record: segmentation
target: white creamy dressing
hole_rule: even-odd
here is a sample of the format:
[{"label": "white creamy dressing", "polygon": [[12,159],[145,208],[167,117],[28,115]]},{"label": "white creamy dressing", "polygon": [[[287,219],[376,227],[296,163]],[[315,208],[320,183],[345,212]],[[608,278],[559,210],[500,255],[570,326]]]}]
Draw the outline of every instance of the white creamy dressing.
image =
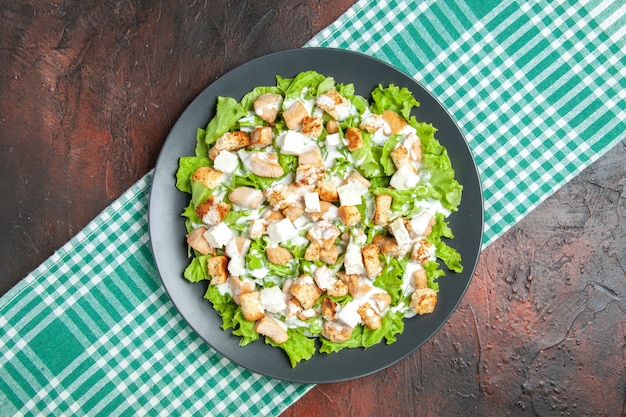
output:
[{"label": "white creamy dressing", "polygon": [[[263,289],[266,293],[267,313],[285,330],[298,327],[310,327],[311,323],[302,320],[296,316],[290,317],[286,294],[281,291]],[[352,229],[349,245],[339,245],[339,251],[345,254],[343,265],[347,273],[365,275],[365,270],[361,254],[361,247],[365,242],[366,235],[361,230]],[[386,292],[372,285],[369,278],[359,278],[368,282],[369,288],[366,293],[355,297],[344,305],[338,306],[337,319],[352,327],[363,323],[358,311],[361,306],[372,299],[374,295]],[[333,168],[337,160],[347,158],[352,166],[362,165],[363,160],[354,160],[353,154],[349,152],[345,155],[340,151],[338,146],[326,146],[325,142],[318,142],[322,150],[324,163],[327,169]],[[282,277],[272,276],[267,265],[242,274],[242,279],[250,278],[262,288],[264,283],[274,282],[280,289],[284,281]],[[293,223],[298,233],[288,241],[292,245],[306,248],[310,242],[305,236],[307,232],[315,223],[303,214]],[[323,111],[316,106],[315,99],[305,99],[307,91],[305,87],[298,98],[282,100],[282,109],[287,109],[297,101],[301,101],[309,113],[316,117],[322,117]],[[412,278],[415,271],[422,268],[420,263],[409,260],[406,265],[401,287],[403,296],[411,294],[415,289]],[[438,213],[448,216],[451,212],[444,208],[439,200],[422,200],[417,203],[422,209],[415,217],[427,213],[433,216]],[[381,147],[392,136],[389,126],[385,121],[383,126],[371,134],[371,141]],[[249,210],[249,214],[236,220],[236,225],[244,225],[260,218],[265,206],[261,206],[261,210]],[[364,197],[367,218],[372,219],[375,209],[375,196],[368,191]],[[388,308],[379,315],[384,315],[388,310],[404,312],[405,317],[411,317],[416,314],[403,301],[399,305]],[[243,149],[236,152],[246,170],[250,170],[250,152]],[[333,271],[332,266],[328,266],[330,275],[320,282],[321,286],[330,286],[336,278],[339,265]],[[404,136],[397,146],[410,146],[403,141],[410,135],[414,135],[416,130],[408,125],[399,133]],[[214,190],[213,195],[222,200],[227,196],[228,190],[225,186],[221,185]],[[233,175],[246,176],[245,170],[239,167],[233,174],[224,174],[224,183],[230,184]],[[228,294],[233,295],[231,286],[228,282],[216,286],[220,294]],[[293,183],[295,177],[290,173],[272,185],[279,184],[283,186]],[[255,122],[255,112],[250,112],[239,121],[252,126]],[[279,149],[284,145],[287,131],[280,133],[274,140]],[[350,170],[344,174],[333,176],[332,180],[339,187]],[[428,221],[428,216],[423,216],[419,221],[418,227],[425,229]],[[347,117],[358,115],[356,108],[351,102]],[[300,315],[313,317],[317,314],[313,309],[302,311]],[[336,218],[336,210],[332,213],[327,214],[325,218],[329,223]],[[315,317],[314,326],[322,327],[322,315]],[[430,173],[423,169],[422,182],[429,181]],[[312,263],[307,273],[313,275],[318,267]],[[363,120],[372,113],[368,110],[362,116]],[[254,128],[245,126],[242,130],[249,132]],[[413,203],[408,203],[404,210],[408,210]],[[368,225],[379,230],[382,226]],[[347,144],[344,139],[340,146]],[[322,238],[329,237],[323,232]],[[235,237],[239,234],[233,231]]]}]

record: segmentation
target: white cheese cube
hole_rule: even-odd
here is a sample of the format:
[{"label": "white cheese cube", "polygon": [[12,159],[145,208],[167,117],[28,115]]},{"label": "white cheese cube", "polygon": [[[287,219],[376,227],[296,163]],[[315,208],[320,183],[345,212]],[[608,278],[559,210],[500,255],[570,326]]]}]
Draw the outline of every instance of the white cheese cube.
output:
[{"label": "white cheese cube", "polygon": [[412,240],[411,239],[408,231],[405,226],[402,218],[398,218],[389,224],[390,229],[400,247],[403,247],[411,244]]},{"label": "white cheese cube", "polygon": [[221,150],[217,156],[214,161],[214,168],[229,174],[233,172],[237,168],[238,162],[238,158],[237,154],[230,152],[226,150]]},{"label": "white cheese cube", "polygon": [[298,132],[290,130],[283,136],[281,142],[283,143],[278,145],[281,147],[281,153],[287,155],[293,155],[298,156],[306,150],[311,149],[316,144],[311,139],[304,135]]},{"label": "white cheese cube", "polygon": [[317,213],[321,212],[320,200],[318,192],[306,192],[304,195],[305,208],[305,212],[310,213]]},{"label": "white cheese cube", "polygon": [[270,238],[271,243],[276,244],[282,243],[287,241],[298,235],[297,234],[297,231],[293,224],[288,217],[279,221],[270,223],[268,227],[268,234]]},{"label": "white cheese cube", "polygon": [[337,187],[337,191],[339,196],[341,206],[353,206],[361,204],[362,202],[361,198],[364,193],[363,190],[367,191],[367,189],[356,185],[352,183],[348,183]]},{"label": "white cheese cube", "polygon": [[361,323],[361,318],[358,312],[358,303],[350,302],[341,308],[337,314],[337,319],[338,319],[350,327],[354,327]]},{"label": "white cheese cube", "polygon": [[261,305],[268,311],[272,313],[279,313],[284,311],[286,307],[285,297],[279,285],[267,288],[260,289]]},{"label": "white cheese cube", "polygon": [[337,147],[341,145],[342,144],[341,137],[339,133],[335,133],[333,134],[329,134],[326,136],[325,143],[327,147]]},{"label": "white cheese cube", "polygon": [[410,167],[406,166],[403,166],[395,172],[390,180],[390,185],[399,190],[408,190],[414,188],[418,183],[420,179],[419,175],[412,171]]},{"label": "white cheese cube", "polygon": [[345,272],[350,275],[354,274],[358,275],[367,273],[364,266],[362,254],[360,246],[350,242],[347,246],[345,255],[344,260],[344,264]]},{"label": "white cheese cube", "polygon": [[216,248],[221,248],[228,243],[233,236],[233,234],[229,227],[225,223],[221,222],[205,232],[203,235],[208,242],[211,247]]}]

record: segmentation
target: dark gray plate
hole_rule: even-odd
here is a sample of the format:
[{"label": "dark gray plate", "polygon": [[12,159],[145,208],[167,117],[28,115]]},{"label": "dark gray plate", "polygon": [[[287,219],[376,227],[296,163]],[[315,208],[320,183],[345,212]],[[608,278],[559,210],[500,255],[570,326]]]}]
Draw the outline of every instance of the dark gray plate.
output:
[{"label": "dark gray plate", "polygon": [[[171,131],[162,149],[155,168],[149,204],[149,229],[154,258],[165,289],[182,316],[202,339],[223,355],[244,367],[264,375],[290,381],[312,383],[328,383],[356,378],[384,369],[412,353],[436,333],[457,307],[472,279],[480,252],[483,226],[483,198],[476,166],[467,144],[451,116],[431,94],[405,74],[383,62],[358,53],[332,49],[304,48],[276,53],[253,60],[231,71],[207,87],[185,110]],[[379,83],[386,87],[390,84],[409,88],[421,105],[414,112],[417,120],[432,123],[438,130],[436,137],[447,148],[458,180],[464,187],[462,202],[458,211],[449,217],[450,225],[457,237],[449,243],[461,253],[465,272],[460,274],[450,273],[440,279],[439,301],[434,313],[406,320],[404,333],[392,345],[380,344],[368,349],[348,349],[332,354],[316,353],[311,360],[302,362],[292,369],[287,357],[281,349],[269,346],[260,340],[244,347],[239,346],[239,338],[220,328],[221,318],[204,297],[207,283],[189,283],[181,276],[188,263],[184,221],[180,214],[189,203],[189,196],[175,189],[175,178],[179,157],[194,154],[197,127],[205,128],[213,115],[217,96],[229,96],[238,99],[258,85],[275,85],[275,76],[292,77],[305,70],[315,70],[327,76],[333,76],[338,83],[354,83],[356,92],[370,100],[370,93]]]}]

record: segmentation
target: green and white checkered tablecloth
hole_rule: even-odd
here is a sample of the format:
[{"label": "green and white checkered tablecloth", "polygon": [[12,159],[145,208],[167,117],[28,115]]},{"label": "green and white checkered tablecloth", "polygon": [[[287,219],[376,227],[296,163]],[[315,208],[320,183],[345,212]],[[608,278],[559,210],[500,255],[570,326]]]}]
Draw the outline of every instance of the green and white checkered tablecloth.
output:
[{"label": "green and white checkered tablecloth", "polygon": [[[310,41],[307,46],[337,47],[366,53],[397,66],[433,92],[451,112],[465,134],[479,166],[485,197],[485,247],[580,171],[626,137],[626,4],[622,1],[439,1],[359,1],[335,22]],[[0,415],[276,415],[304,394],[311,386],[273,380],[242,369],[211,349],[181,320],[160,284],[150,250],[147,222],[148,193],[151,177],[148,173],[67,244],[0,299]]]}]

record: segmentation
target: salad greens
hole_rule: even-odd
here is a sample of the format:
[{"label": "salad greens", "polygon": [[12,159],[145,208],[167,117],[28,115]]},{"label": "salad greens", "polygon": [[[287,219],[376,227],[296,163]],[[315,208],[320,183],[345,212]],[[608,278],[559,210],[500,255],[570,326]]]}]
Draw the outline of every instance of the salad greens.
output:
[{"label": "salad greens", "polygon": [[190,282],[210,281],[205,296],[222,317],[222,328],[240,337],[242,347],[262,337],[268,344],[284,349],[293,367],[316,354],[316,340],[320,340],[319,351],[328,354],[347,348],[367,348],[382,342],[392,344],[403,331],[405,318],[432,312],[436,307],[439,278],[448,271],[461,272],[463,268],[459,252],[447,243],[455,237],[445,218],[460,205],[462,191],[445,148],[435,139],[436,127],[416,120],[410,113],[419,104],[409,89],[393,85],[375,87],[369,100],[356,94],[354,85],[337,83],[334,79],[314,71],[305,71],[292,78],[276,77],[276,85],[256,87],[241,99],[218,97],[215,115],[205,128],[197,129],[195,155],[180,158],[176,181],[177,189],[190,195],[189,205],[184,209],[190,262],[183,275]]}]

